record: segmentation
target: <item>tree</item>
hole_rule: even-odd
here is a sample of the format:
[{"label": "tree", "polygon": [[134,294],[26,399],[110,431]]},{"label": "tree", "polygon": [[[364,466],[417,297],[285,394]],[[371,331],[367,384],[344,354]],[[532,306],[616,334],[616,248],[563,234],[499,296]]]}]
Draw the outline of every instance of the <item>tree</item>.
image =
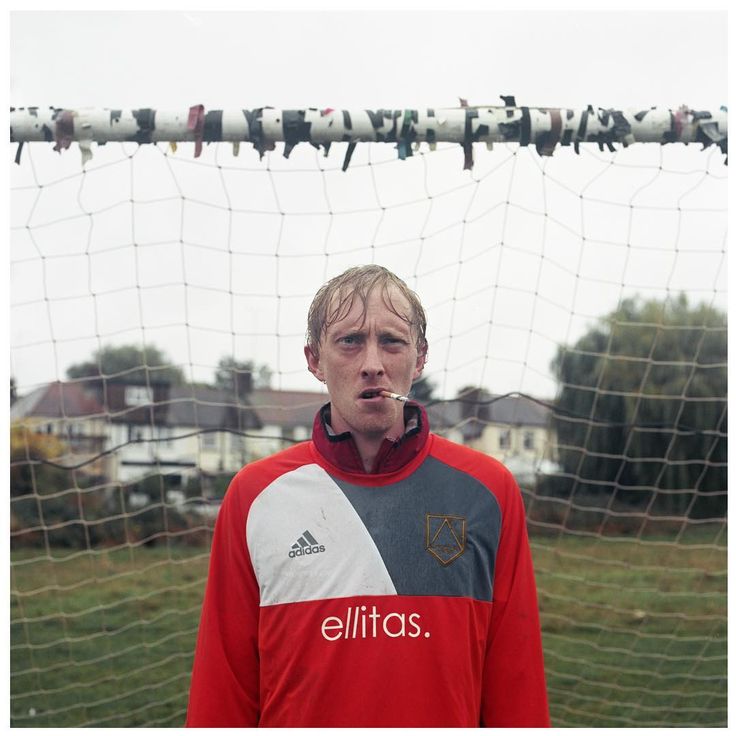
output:
[{"label": "tree", "polygon": [[232,392],[239,398],[243,398],[255,388],[270,388],[272,373],[271,369],[265,364],[257,365],[252,361],[238,361],[230,356],[224,356],[219,360],[215,373],[215,386],[225,391]]},{"label": "tree", "polygon": [[66,445],[53,435],[37,432],[22,423],[12,423],[10,430],[10,519],[11,545],[41,545],[47,540],[49,527],[56,525],[71,537],[81,526],[71,529],[63,524],[79,515],[76,498],[60,493],[74,485],[68,471],[44,461],[58,461],[67,451]]},{"label": "tree", "polygon": [[10,493],[11,497],[35,493],[44,494],[53,493],[66,487],[68,480],[66,471],[56,467],[43,464],[45,460],[58,460],[67,450],[66,445],[55,436],[35,431],[23,424],[15,422],[10,427]]},{"label": "tree", "polygon": [[91,360],[72,365],[67,370],[67,377],[71,379],[90,377],[115,377],[132,383],[139,382],[164,382],[173,385],[183,385],[185,376],[180,369],[172,364],[170,359],[158,348],[152,345],[124,345],[119,347],[103,346],[94,353]]},{"label": "tree", "polygon": [[725,514],[727,405],[727,348],[726,315],[707,305],[690,306],[684,294],[674,300],[658,301],[635,298],[624,300],[618,309],[603,318],[571,347],[560,346],[551,367],[560,385],[555,421],[560,449],[560,460],[566,472],[575,476],[575,490],[584,487],[586,491],[646,506],[668,514],[717,517]]}]

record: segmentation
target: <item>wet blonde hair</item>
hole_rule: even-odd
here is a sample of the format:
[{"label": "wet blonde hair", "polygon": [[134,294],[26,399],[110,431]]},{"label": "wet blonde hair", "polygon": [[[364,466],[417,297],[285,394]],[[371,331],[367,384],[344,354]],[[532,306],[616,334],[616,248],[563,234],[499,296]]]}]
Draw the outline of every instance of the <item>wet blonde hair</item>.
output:
[{"label": "wet blonde hair", "polygon": [[[365,316],[368,296],[376,288],[380,289],[384,303],[390,311],[409,324],[415,335],[417,351],[421,355],[426,355],[428,344],[426,338],[426,316],[418,295],[410,289],[403,280],[384,267],[377,265],[354,266],[325,283],[317,292],[309,309],[306,341],[315,356],[319,356],[319,344],[329,326],[346,317],[352,308],[356,297],[363,302],[363,315]],[[408,300],[410,306],[409,314],[402,313],[394,304],[391,298],[390,287],[395,287],[398,292]]]}]

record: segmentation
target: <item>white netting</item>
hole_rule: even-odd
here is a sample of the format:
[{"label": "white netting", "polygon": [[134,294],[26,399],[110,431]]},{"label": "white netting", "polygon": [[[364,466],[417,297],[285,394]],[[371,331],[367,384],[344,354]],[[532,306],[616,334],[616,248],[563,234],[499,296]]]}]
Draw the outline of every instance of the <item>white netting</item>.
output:
[{"label": "white netting", "polygon": [[587,146],[558,149],[550,159],[512,144],[476,149],[474,171],[463,171],[460,146],[425,147],[403,162],[389,145],[359,144],[346,173],[341,171],[344,148],[335,144],[328,158],[305,144],[284,157],[218,143],[193,159],[191,146],[99,145],[84,170],[76,154],[27,144],[11,177],[11,374],[16,381],[11,445],[11,718],[14,726],[165,726],[182,724],[213,517],[227,480],[242,463],[306,436],[319,387],[305,369],[302,349],[308,304],[324,280],[357,263],[378,262],[396,271],[422,297],[428,316],[430,397],[425,397],[436,430],[505,459],[524,490],[537,572],[552,715],[555,726],[726,725],[726,383],[726,167],[716,147],[637,145],[611,153]]}]

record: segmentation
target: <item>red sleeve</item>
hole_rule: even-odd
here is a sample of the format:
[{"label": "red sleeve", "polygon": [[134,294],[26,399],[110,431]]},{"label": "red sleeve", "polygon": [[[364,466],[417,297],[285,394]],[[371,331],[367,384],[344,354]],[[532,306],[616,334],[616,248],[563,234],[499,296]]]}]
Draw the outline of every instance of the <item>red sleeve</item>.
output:
[{"label": "red sleeve", "polygon": [[259,661],[258,648],[259,590],[246,545],[246,516],[238,492],[239,476],[231,482],[217,517],[212,545],[208,577],[193,665],[186,726],[191,727],[256,726],[259,720]]},{"label": "red sleeve", "polygon": [[507,471],[501,502],[502,512],[502,525],[495,570],[492,611],[489,636],[484,667],[481,709],[481,725],[491,727],[543,727],[550,726],[536,588],[526,527],[524,507],[520,491],[512,475]]}]

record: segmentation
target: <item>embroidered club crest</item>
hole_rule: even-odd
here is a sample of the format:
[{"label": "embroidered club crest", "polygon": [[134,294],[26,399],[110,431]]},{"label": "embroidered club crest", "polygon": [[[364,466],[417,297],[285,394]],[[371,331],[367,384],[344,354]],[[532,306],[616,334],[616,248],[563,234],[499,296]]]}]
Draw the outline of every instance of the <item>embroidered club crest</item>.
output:
[{"label": "embroidered club crest", "polygon": [[447,566],[464,553],[466,542],[466,517],[447,515],[426,514],[425,531],[425,547],[442,565]]}]

